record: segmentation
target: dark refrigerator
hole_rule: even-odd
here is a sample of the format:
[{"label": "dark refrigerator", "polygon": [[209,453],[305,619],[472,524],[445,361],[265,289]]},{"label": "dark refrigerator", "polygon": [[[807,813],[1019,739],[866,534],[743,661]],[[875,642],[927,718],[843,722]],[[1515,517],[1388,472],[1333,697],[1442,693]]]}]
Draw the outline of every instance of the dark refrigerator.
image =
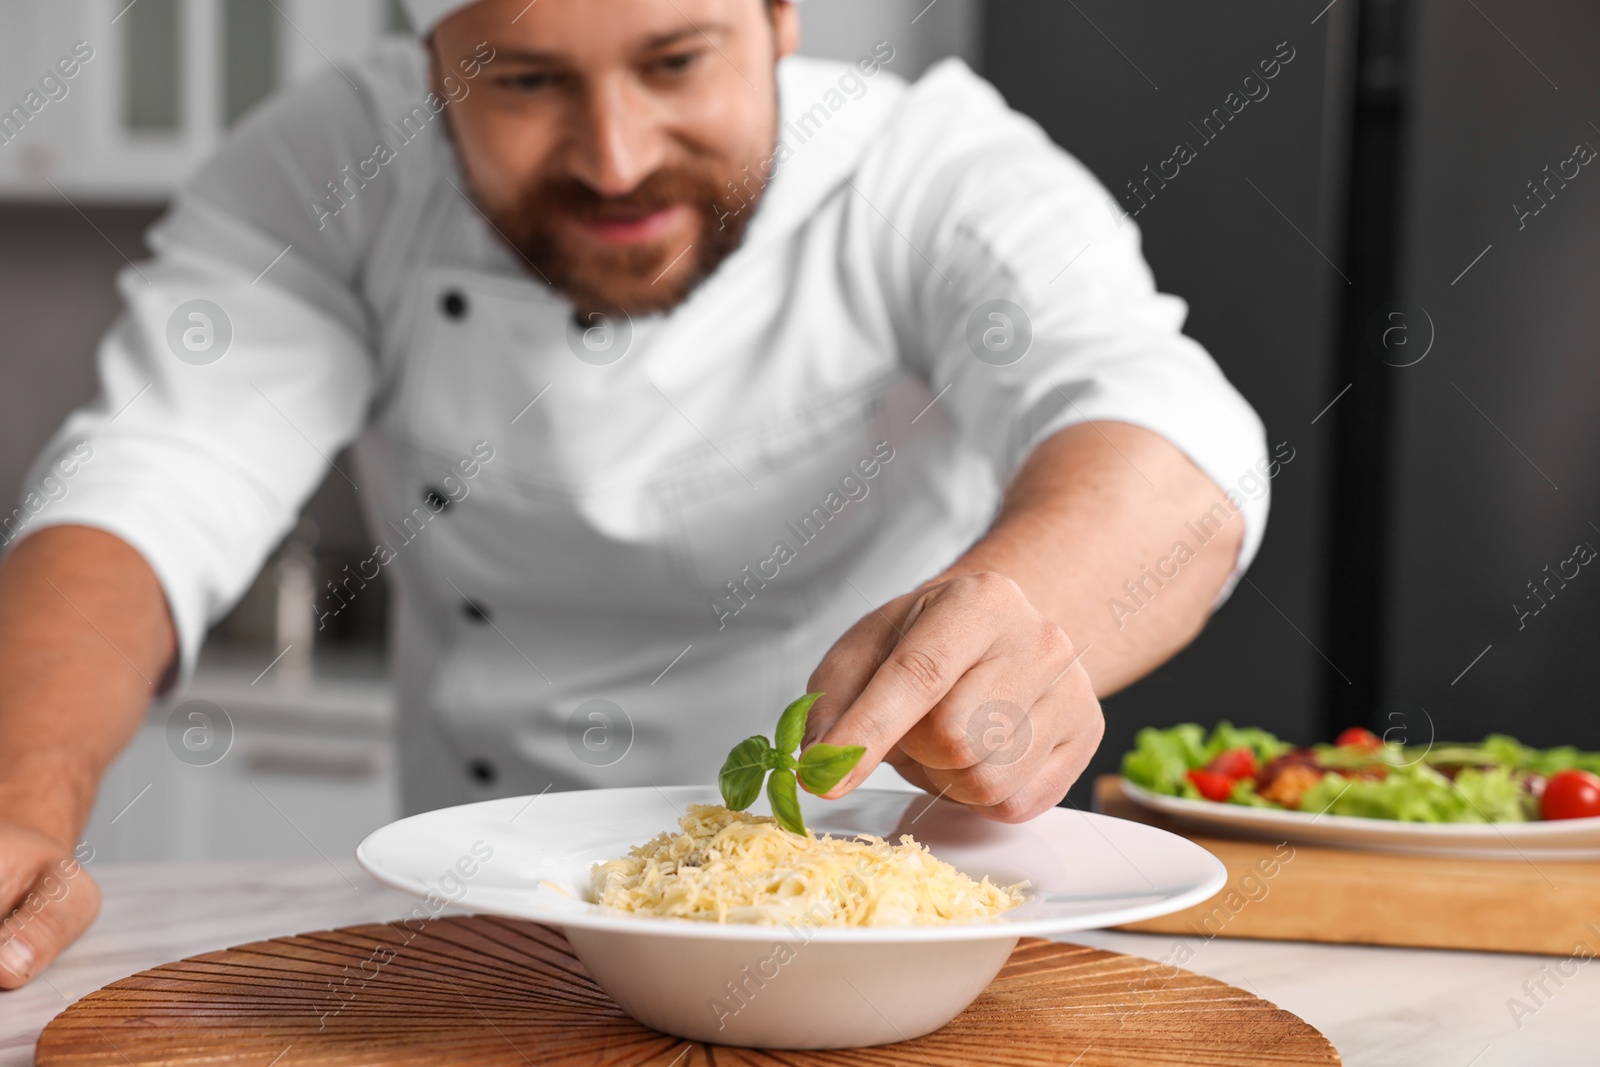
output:
[{"label": "dark refrigerator", "polygon": [[1069,800],[1087,808],[1092,776],[1113,770],[1139,726],[1232,719],[1309,743],[1356,723],[1414,743],[1508,732],[1531,744],[1600,747],[1600,718],[1591,711],[1600,663],[1600,569],[1587,566],[1600,546],[1600,362],[1594,358],[1600,225],[1600,64],[1600,9],[1572,1],[1527,7],[1496,0],[1249,2],[1036,3],[1013,0],[984,8],[984,72],[1015,105],[1093,169],[1140,230],[1159,287],[1190,302],[1188,326],[1264,417],[1271,449],[1283,443],[1295,456],[1274,478],[1270,528],[1255,564],[1195,643],[1141,682],[1106,700],[1107,739]]}]

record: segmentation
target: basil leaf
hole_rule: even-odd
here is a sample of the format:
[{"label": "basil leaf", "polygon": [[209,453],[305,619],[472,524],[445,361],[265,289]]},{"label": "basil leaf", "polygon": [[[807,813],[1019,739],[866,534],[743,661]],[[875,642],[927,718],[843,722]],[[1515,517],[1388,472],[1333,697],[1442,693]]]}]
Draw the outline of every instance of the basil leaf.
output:
[{"label": "basil leaf", "polygon": [[767,791],[773,813],[780,826],[792,832],[803,835],[806,833],[797,793],[796,781],[793,773],[788,771],[774,771],[768,780]]},{"label": "basil leaf", "polygon": [[824,694],[817,692],[812,692],[804,695],[788,705],[781,715],[776,728],[773,747],[779,752],[786,754],[792,753],[801,744],[809,711],[818,698]]},{"label": "basil leaf", "polygon": [[726,806],[732,810],[746,810],[760,793],[763,778],[768,770],[767,755],[772,749],[766,737],[755,735],[741,742],[731,751],[719,773],[718,783]]},{"label": "basil leaf", "polygon": [[798,774],[801,782],[813,793],[825,793],[845,777],[857,764],[866,750],[861,746],[840,746],[818,743],[813,745],[800,757]]}]

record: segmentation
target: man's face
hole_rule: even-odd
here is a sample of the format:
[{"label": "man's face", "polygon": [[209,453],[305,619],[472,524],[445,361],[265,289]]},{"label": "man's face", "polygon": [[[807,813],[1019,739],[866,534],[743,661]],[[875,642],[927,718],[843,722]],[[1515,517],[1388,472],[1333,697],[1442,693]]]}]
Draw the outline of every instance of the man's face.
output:
[{"label": "man's face", "polygon": [[444,97],[440,74],[459,80],[463,62],[494,55],[445,113],[474,199],[499,232],[536,270],[569,296],[581,311],[653,312],[674,307],[738,245],[762,186],[771,173],[777,122],[775,62],[798,45],[798,19],[791,3],[748,0],[481,0],[439,22],[432,37],[435,89]]}]

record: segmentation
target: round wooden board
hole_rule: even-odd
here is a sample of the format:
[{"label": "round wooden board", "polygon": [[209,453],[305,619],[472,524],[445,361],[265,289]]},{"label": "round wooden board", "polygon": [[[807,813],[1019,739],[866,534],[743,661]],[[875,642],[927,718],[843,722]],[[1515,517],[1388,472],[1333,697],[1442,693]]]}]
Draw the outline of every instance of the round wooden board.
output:
[{"label": "round wooden board", "polygon": [[527,921],[477,915],[336,929],[256,942],[163,965],[108,985],[72,1004],[43,1030],[35,1054],[40,1067],[138,1067],[153,1065],[280,1067],[443,1064],[501,1067],[636,1065],[696,1067],[743,1064],[777,1067],[874,1064],[961,1067],[972,1064],[1095,1067],[1166,1065],[1338,1065],[1341,1061],[1327,1039],[1298,1017],[1240,989],[1156,962],[1072,944],[1025,938],[991,985],[964,1013],[938,1031],[918,1039],[869,1049],[769,1052],[684,1041],[644,1027],[627,1016],[592,982],[560,931]]}]

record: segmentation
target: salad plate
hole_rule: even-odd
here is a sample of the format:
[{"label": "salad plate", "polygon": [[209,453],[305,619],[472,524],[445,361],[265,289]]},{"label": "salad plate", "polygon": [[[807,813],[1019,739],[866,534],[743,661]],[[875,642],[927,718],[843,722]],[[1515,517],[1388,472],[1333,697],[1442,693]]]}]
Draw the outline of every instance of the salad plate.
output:
[{"label": "salad plate", "polygon": [[1426,823],[1252,807],[1156,794],[1124,779],[1120,782],[1125,795],[1140,806],[1160,813],[1188,828],[1216,833],[1292,843],[1468,858],[1543,861],[1600,860],[1600,818],[1510,823]]},{"label": "salad plate", "polygon": [[1386,740],[1361,727],[1350,727],[1331,742],[1298,747],[1262,729],[1223,722],[1208,731],[1194,723],[1140,730],[1122,761],[1121,788],[1131,801],[1191,829],[1273,840],[1415,854],[1532,861],[1600,860],[1600,754],[1566,746],[1539,750],[1499,733],[1478,742],[1411,745]]}]

